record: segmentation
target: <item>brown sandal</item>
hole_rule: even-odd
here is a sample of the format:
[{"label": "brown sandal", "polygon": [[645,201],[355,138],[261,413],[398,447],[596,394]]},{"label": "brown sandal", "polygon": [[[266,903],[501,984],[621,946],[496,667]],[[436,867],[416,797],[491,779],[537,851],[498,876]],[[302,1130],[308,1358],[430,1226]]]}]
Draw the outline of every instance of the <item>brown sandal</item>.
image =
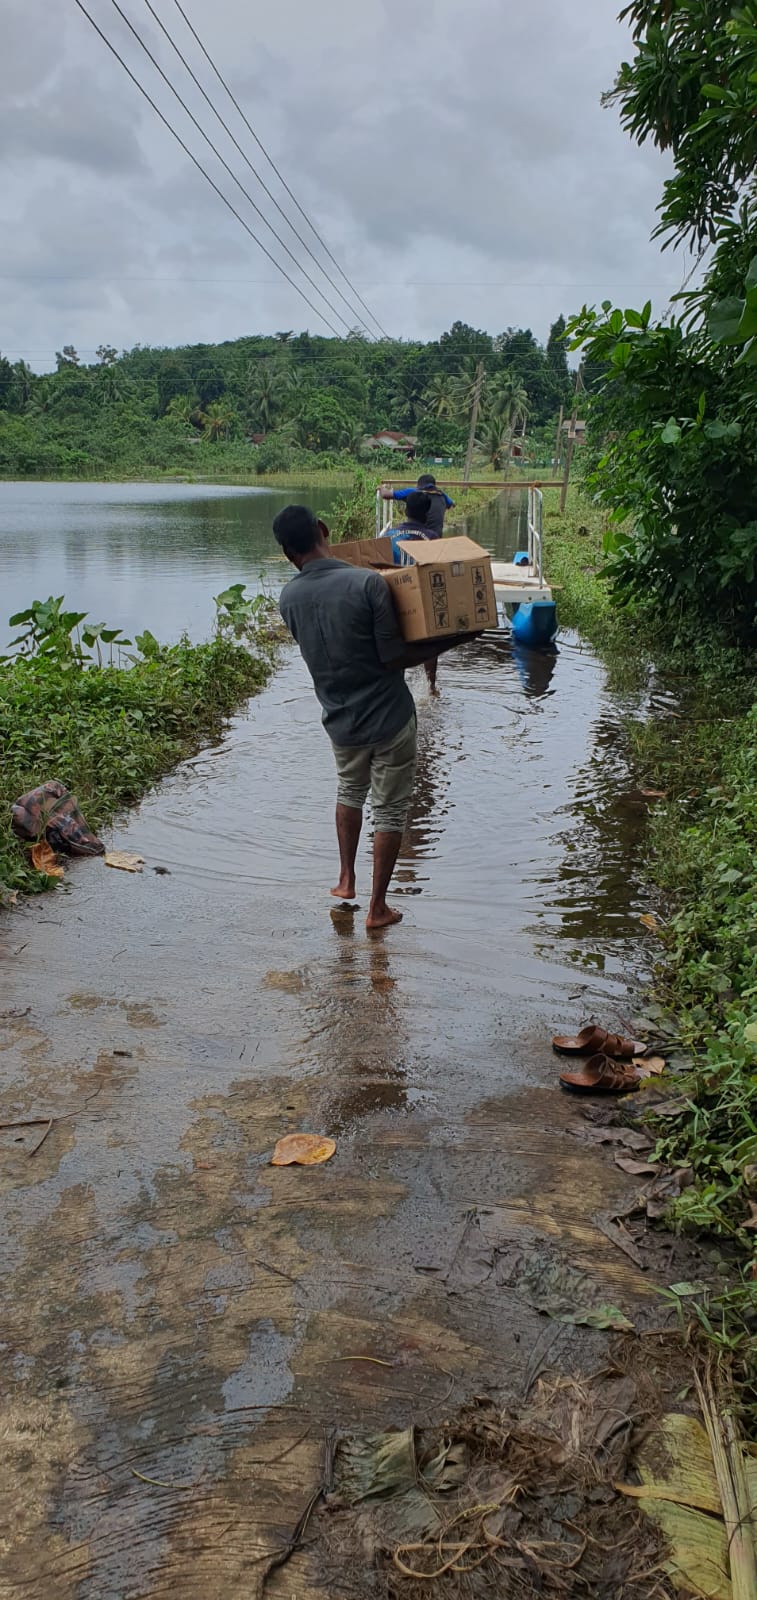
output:
[{"label": "brown sandal", "polygon": [[639,1088],[640,1078],[630,1063],[613,1060],[601,1052],[589,1058],[581,1072],[561,1074],[559,1080],[561,1087],[570,1092],[588,1094],[622,1094],[635,1091]]},{"label": "brown sandal", "polygon": [[629,1059],[645,1054],[646,1045],[642,1042],[625,1038],[618,1034],[613,1034],[596,1025],[587,1025],[575,1037],[557,1036],[552,1039],[552,1046],[556,1053],[592,1056],[598,1052],[616,1059]]}]

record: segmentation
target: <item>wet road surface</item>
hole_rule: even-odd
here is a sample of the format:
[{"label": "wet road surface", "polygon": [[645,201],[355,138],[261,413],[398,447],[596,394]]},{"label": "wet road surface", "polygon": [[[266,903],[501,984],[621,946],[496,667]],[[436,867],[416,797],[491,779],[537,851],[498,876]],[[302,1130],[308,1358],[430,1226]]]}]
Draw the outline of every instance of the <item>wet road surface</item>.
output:
[{"label": "wet road surface", "polygon": [[[443,658],[438,702],[415,676],[422,752],[416,798],[395,887],[404,923],[379,936],[328,900],[335,871],[332,756],[303,667],[294,652],[217,748],[186,764],[107,840],[147,858],[139,877],[81,861],[67,871],[68,890],[21,908],[0,928],[0,1115],[55,1119],[37,1154],[29,1155],[46,1126],[0,1131],[3,1239],[2,1416],[7,1468],[0,1494],[5,1550],[0,1593],[38,1600],[206,1600],[259,1594],[267,1557],[284,1546],[316,1483],[324,1431],[438,1421],[474,1393],[520,1394],[560,1338],[567,1363],[603,1349],[604,1335],[563,1328],[540,1315],[492,1263],[514,1249],[584,1268],[605,1300],[642,1319],[653,1291],[595,1222],[629,1195],[629,1180],[583,1139],[579,1107],[558,1091],[549,1035],[594,1013],[614,1024],[628,1015],[628,979],[639,966],[641,896],[634,875],[640,813],[629,806],[614,702],[599,664],[572,641],[556,658],[516,658],[504,638]],[[308,1546],[266,1583],[270,1596],[360,1594],[320,1569],[317,1548]],[[274,1141],[295,1129],[333,1135],[338,1151],[325,1167],[271,1169]],[[370,863],[367,831],[359,857],[358,897],[365,909]]]}]

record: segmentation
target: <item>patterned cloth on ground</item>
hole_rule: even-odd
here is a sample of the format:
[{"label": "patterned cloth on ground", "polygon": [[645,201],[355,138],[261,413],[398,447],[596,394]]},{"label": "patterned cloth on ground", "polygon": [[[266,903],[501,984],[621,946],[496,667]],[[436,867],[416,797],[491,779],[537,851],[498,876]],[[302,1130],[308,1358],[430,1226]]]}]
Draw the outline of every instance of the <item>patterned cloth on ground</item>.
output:
[{"label": "patterned cloth on ground", "polygon": [[101,841],[88,827],[75,798],[65,786],[56,780],[50,780],[21,797],[12,807],[12,827],[17,836],[29,840],[38,840],[45,837],[54,850],[81,856],[104,854],[105,847]]}]

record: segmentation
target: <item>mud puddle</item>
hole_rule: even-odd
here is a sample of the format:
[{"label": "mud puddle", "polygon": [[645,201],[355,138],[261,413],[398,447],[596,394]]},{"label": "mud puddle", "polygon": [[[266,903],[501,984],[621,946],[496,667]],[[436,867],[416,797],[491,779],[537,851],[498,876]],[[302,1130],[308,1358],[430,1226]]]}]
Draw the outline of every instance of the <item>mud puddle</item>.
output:
[{"label": "mud puddle", "polygon": [[[567,649],[552,660],[517,658],[506,640],[484,641],[442,662],[438,702],[417,681],[422,757],[414,809],[396,880],[403,924],[378,938],[328,901],[334,870],[332,761],[302,666],[294,654],[221,745],[184,767],[114,833],[113,843],[147,858],[141,877],[110,872],[94,861],[72,867],[68,892],[22,909],[3,925],[0,1075],[3,1120],[40,1114],[56,1120],[36,1155],[11,1140],[0,1143],[0,1186],[4,1216],[3,1425],[9,1468],[0,1493],[8,1539],[4,1592],[46,1600],[149,1600],[257,1595],[273,1552],[284,1548],[316,1484],[326,1431],[436,1425],[473,1395],[523,1394],[552,1350],[555,1328],[511,1263],[541,1253],[552,1272],[570,1264],[598,1304],[614,1303],[642,1329],[659,1315],[651,1283],[605,1236],[595,1218],[621,1207],[634,1185],[595,1148],[571,1136],[581,1111],[558,1093],[549,1035],[594,1013],[617,1024],[627,1013],[629,975],[640,967],[642,894],[634,878],[637,821],[623,830],[623,798],[631,788],[618,743],[618,706],[591,655]],[[334,1135],[338,1151],[326,1167],[271,1169],[270,1152],[282,1133],[303,1129]],[[319,1596],[338,1592],[310,1544],[267,1581],[266,1594]],[[602,1360],[608,1336],[591,1328],[560,1328],[560,1360],[570,1369]],[[360,854],[358,897],[366,904],[368,839]]]}]

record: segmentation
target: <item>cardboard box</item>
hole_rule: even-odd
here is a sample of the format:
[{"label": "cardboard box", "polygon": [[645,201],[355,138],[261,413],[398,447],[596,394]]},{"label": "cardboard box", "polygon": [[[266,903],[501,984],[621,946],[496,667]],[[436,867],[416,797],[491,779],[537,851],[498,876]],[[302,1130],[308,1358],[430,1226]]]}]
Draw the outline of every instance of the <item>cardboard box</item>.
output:
[{"label": "cardboard box", "polygon": [[435,540],[398,540],[411,565],[394,567],[391,540],[384,535],[377,539],[348,542],[331,547],[335,556],[352,564],[380,571],[390,586],[403,637],[410,643],[436,639],[452,634],[497,626],[497,612],[489,553],[464,535]]}]

